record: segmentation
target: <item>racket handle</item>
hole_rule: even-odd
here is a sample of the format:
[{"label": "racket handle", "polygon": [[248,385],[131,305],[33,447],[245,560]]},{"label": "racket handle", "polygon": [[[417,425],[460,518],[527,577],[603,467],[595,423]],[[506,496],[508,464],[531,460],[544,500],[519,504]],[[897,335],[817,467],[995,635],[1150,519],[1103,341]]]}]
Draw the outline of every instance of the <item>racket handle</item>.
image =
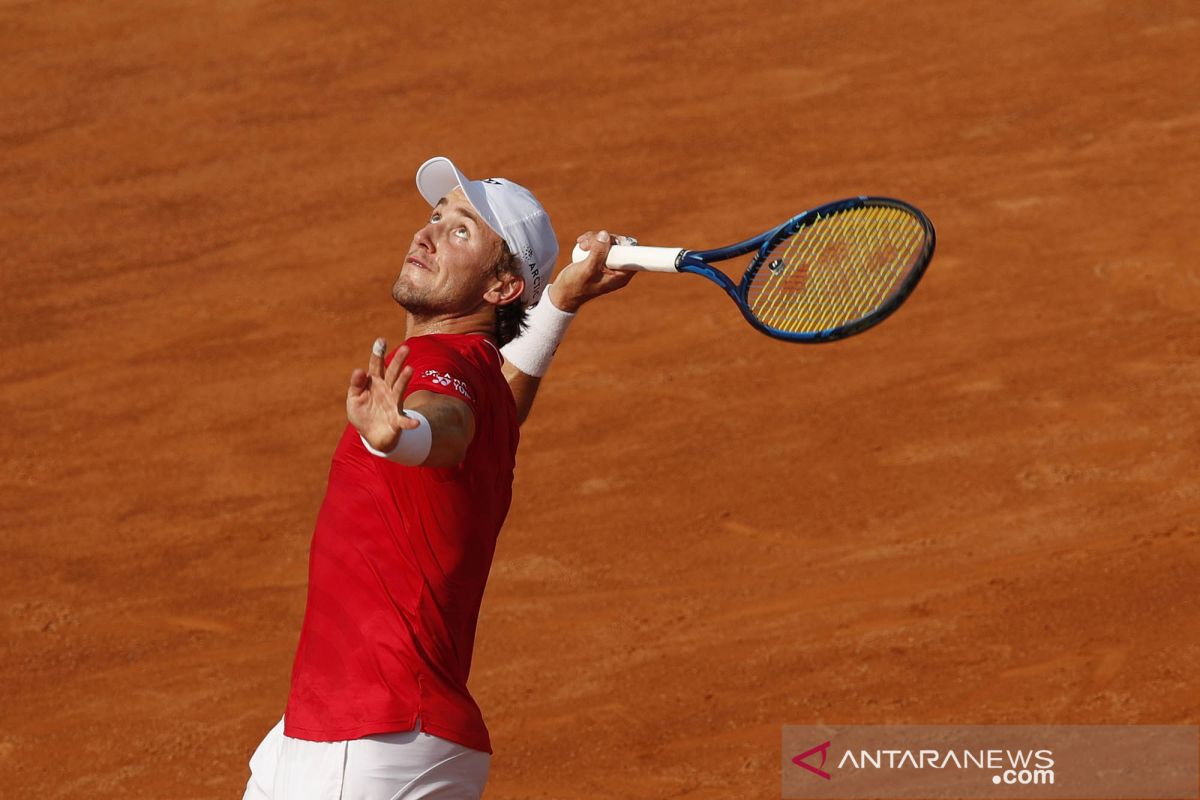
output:
[{"label": "racket handle", "polygon": [[[676,248],[613,245],[609,251],[606,261],[606,266],[613,269],[633,271],[676,272],[676,263],[683,250]],[[588,252],[576,244],[572,256],[573,262],[579,262],[586,259]]]}]

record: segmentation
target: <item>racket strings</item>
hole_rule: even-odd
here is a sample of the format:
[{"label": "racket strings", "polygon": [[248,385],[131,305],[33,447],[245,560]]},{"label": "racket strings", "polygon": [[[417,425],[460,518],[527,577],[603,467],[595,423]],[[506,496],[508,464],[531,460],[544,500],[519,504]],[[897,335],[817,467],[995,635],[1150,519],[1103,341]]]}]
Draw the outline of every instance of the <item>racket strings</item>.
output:
[{"label": "racket strings", "polygon": [[[820,219],[800,234],[792,237],[792,242],[799,247],[789,247],[792,258],[785,256],[782,262],[772,262],[778,279],[768,284],[760,294],[760,298],[765,295],[767,302],[756,313],[760,319],[773,327],[780,327],[781,318],[790,312],[794,315],[798,312],[811,310],[796,300],[803,297],[828,297],[829,271],[817,268],[827,256],[827,247],[841,234],[845,215],[829,217],[824,225]],[[787,280],[788,275],[802,270],[807,277],[804,287],[800,291]]]},{"label": "racket strings", "polygon": [[814,333],[849,325],[883,307],[903,286],[926,242],[926,232],[918,219],[904,209],[873,204],[822,217],[787,240],[781,254],[777,247],[754,277],[746,299],[753,314],[766,326],[789,333]]},{"label": "racket strings", "polygon": [[[846,292],[835,292],[834,284],[847,281],[847,275],[853,279],[853,270],[841,276],[824,266],[839,255],[836,244],[845,240],[846,214],[836,216],[809,237],[808,245],[798,252],[798,261],[785,261],[782,269],[776,267],[781,273],[800,265],[814,275],[809,291],[799,294],[784,292],[782,282],[777,282],[767,290],[773,301],[764,311],[762,319],[773,327],[788,330],[819,330],[818,317],[833,317],[839,299],[844,299]],[[804,297],[808,302],[801,302]]]}]

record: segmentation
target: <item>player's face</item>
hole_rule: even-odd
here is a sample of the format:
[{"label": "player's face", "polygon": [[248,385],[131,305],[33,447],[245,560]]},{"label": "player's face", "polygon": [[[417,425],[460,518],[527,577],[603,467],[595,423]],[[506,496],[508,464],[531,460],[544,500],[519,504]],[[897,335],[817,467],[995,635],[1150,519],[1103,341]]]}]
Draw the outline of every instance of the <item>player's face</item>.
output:
[{"label": "player's face", "polygon": [[429,221],[415,233],[399,275],[393,285],[393,298],[408,311],[418,315],[469,313],[478,307],[489,287],[495,283],[493,268],[501,251],[501,239],[479,216],[460,189],[456,188],[433,208]]}]

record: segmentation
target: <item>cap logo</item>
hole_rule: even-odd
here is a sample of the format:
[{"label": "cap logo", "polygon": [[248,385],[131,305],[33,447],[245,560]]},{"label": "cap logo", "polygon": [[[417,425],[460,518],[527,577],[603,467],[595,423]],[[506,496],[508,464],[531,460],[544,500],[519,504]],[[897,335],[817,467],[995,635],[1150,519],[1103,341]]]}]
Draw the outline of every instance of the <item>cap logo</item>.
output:
[{"label": "cap logo", "polygon": [[539,268],[533,251],[530,246],[524,246],[521,251],[520,256],[528,267],[533,279],[533,284],[532,289],[536,291],[540,288],[542,281]]}]

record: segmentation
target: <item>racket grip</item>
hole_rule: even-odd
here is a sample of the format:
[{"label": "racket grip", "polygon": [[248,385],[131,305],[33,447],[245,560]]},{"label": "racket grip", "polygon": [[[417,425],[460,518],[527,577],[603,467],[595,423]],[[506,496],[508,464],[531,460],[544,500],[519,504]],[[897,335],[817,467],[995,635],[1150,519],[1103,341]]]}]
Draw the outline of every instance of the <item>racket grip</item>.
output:
[{"label": "racket grip", "polygon": [[[613,269],[633,271],[676,272],[676,263],[683,249],[677,248],[613,245],[610,249],[606,261],[606,266]],[[579,262],[586,259],[589,252],[576,245],[572,254],[572,262]]]}]

